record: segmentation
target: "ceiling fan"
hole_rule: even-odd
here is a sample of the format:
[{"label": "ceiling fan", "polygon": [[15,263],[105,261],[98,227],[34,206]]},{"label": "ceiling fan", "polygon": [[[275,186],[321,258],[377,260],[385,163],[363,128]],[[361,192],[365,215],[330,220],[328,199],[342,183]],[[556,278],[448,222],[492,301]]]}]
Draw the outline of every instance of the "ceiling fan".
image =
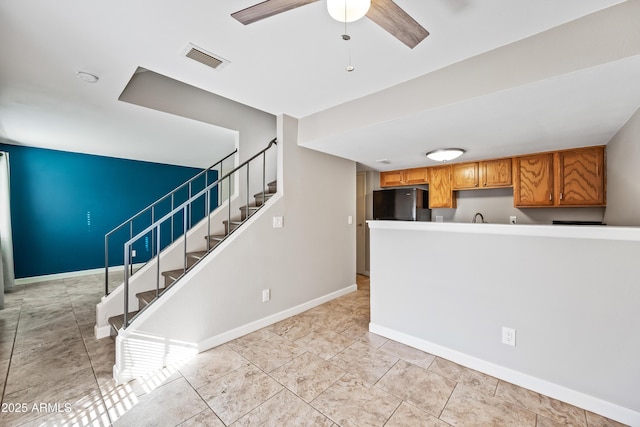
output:
[{"label": "ceiling fan", "polygon": [[[401,8],[391,0],[371,0],[371,5],[365,15],[385,30],[412,49],[430,34],[430,33]],[[243,24],[247,25],[255,22],[287,11],[302,6],[319,1],[320,0],[267,0],[231,14],[231,16]]]}]

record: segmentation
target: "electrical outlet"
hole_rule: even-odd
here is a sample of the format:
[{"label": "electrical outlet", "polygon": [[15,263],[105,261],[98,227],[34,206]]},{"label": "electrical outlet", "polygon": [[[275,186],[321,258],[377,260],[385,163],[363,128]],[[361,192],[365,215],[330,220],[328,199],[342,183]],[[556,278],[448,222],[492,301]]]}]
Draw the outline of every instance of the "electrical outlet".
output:
[{"label": "electrical outlet", "polygon": [[273,228],[282,228],[283,226],[283,217],[281,216],[275,216],[277,217],[273,217]]},{"label": "electrical outlet", "polygon": [[132,250],[131,253],[132,258],[135,257],[136,257],[136,250]]},{"label": "electrical outlet", "polygon": [[510,221],[509,219],[510,224],[515,224],[517,223],[517,219],[516,216],[510,216]]},{"label": "electrical outlet", "polygon": [[437,215],[436,215],[435,219],[436,221],[434,222],[442,223],[443,221],[443,216]]},{"label": "electrical outlet", "polygon": [[511,328],[506,327],[502,327],[502,343],[511,346],[516,346],[516,330]]},{"label": "electrical outlet", "polygon": [[352,225],[353,223],[353,216],[349,215],[348,218],[347,223],[349,224],[347,225]]},{"label": "electrical outlet", "polygon": [[270,299],[270,289],[266,289],[262,291],[262,301],[265,302],[269,301]]}]

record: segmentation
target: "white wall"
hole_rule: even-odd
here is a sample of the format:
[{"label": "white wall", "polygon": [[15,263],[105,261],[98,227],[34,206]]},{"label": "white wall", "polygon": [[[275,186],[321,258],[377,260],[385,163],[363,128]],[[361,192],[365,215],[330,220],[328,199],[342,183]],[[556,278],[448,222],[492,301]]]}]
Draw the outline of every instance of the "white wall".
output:
[{"label": "white wall", "polygon": [[[185,279],[173,286],[161,299],[142,314],[137,321],[118,336],[118,350],[115,373],[123,381],[150,368],[143,347],[150,342],[182,343],[183,348],[207,349],[324,301],[355,289],[355,225],[347,222],[348,215],[355,216],[355,163],[297,146],[297,120],[283,115],[278,118],[278,194],[269,204],[250,219],[248,224],[230,237],[206,261],[197,265]],[[284,228],[272,229],[273,216],[284,216]],[[271,301],[262,303],[262,289],[271,289]]]},{"label": "white wall", "polygon": [[[402,226],[395,222],[378,221],[371,224],[371,330],[492,375],[632,425],[640,425],[640,316],[637,311],[640,298],[638,255],[640,251],[640,230],[593,227],[584,228],[549,226],[407,223],[408,230],[388,229],[385,223]],[[516,348],[501,344],[501,326],[516,328]],[[615,232],[616,238],[594,239],[595,234]],[[593,233],[581,239],[579,233]],[[554,237],[561,232],[570,237]]]},{"label": "white wall", "polygon": [[605,222],[612,225],[629,225],[640,226],[640,108],[607,145],[607,197],[608,203],[605,213]]}]

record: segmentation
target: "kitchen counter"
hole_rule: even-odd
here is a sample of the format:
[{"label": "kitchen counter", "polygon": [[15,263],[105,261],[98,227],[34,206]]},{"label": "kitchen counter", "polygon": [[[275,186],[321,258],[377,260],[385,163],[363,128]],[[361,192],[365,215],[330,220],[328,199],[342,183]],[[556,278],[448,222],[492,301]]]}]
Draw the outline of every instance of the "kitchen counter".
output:
[{"label": "kitchen counter", "polygon": [[[496,377],[631,425],[640,425],[640,314],[640,227],[483,224],[386,221],[370,221],[371,322],[370,331]],[[516,329],[516,347],[501,343],[502,327]]]},{"label": "kitchen counter", "polygon": [[370,229],[406,230],[485,234],[520,236],[554,237],[594,239],[640,241],[640,227],[628,227],[593,225],[560,225],[538,224],[504,224],[482,223],[448,223],[409,221],[367,221]]}]

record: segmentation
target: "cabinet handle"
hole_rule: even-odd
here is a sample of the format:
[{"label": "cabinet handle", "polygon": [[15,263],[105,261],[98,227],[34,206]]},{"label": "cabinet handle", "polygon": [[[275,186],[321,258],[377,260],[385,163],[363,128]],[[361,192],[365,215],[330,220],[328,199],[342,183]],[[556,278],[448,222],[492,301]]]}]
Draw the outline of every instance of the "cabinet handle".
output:
[{"label": "cabinet handle", "polygon": [[563,200],[563,194],[561,191],[560,196],[560,200]]},{"label": "cabinet handle", "polygon": [[478,186],[477,182],[475,185],[474,183],[474,187],[477,187]]},{"label": "cabinet handle", "polygon": [[487,184],[486,181],[485,183],[484,181],[483,186],[485,186],[486,188]]},{"label": "cabinet handle", "polygon": [[550,193],[549,197],[549,201],[552,201],[552,193]]}]

